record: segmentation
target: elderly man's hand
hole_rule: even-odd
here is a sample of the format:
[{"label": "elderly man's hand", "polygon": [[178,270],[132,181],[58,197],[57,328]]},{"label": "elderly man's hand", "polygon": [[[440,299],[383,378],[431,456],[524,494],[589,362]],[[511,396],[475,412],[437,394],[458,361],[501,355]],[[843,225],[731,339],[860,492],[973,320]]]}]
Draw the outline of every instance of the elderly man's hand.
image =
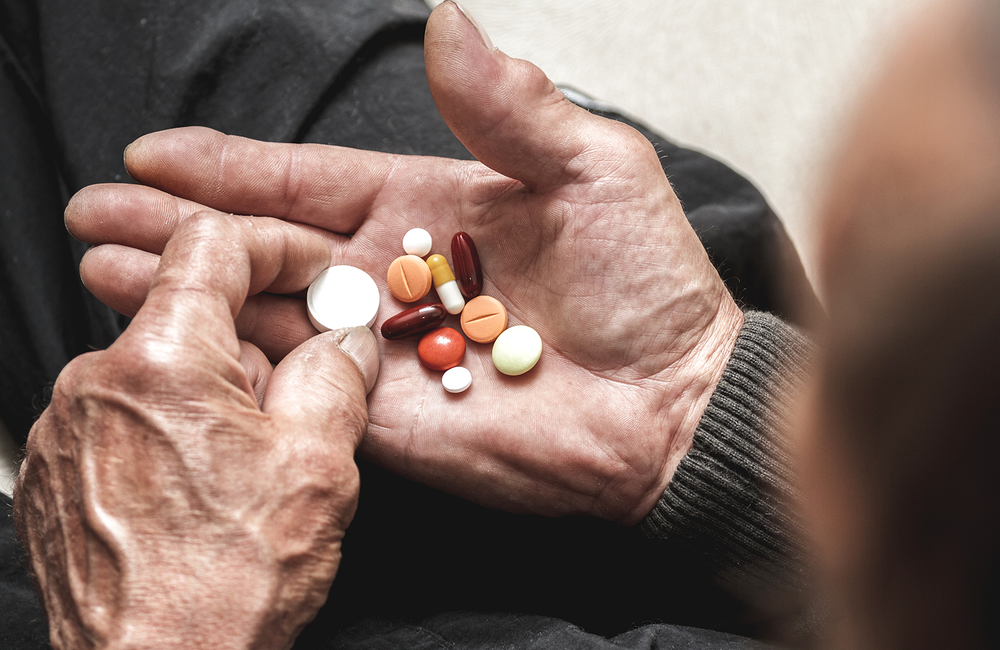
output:
[{"label": "elderly man's hand", "polygon": [[[77,196],[66,217],[75,236],[99,246],[83,270],[85,282],[98,297],[126,314],[138,309],[165,237],[192,212],[205,209],[280,217],[324,231],[336,262],[364,267],[383,287],[382,319],[406,308],[386,291],[385,275],[407,229],[420,225],[435,235],[437,252],[446,252],[453,233],[467,231],[477,244],[485,275],[484,293],[504,302],[512,322],[537,329],[545,345],[541,360],[529,374],[507,378],[492,367],[490,347],[471,343],[464,362],[475,378],[471,390],[456,397],[441,388],[440,375],[419,366],[414,341],[386,341],[381,379],[371,396],[369,432],[360,451],[390,470],[492,507],[553,515],[582,513],[633,524],[651,511],[692,442],[694,431],[730,353],[743,318],[692,230],[649,142],[634,130],[571,105],[538,68],[489,49],[453,2],[444,2],[432,13],[425,38],[428,78],[438,106],[450,127],[480,162],[398,156],[315,145],[264,144],[196,128],[168,131],[142,137],[125,153],[129,172],[145,186],[97,186]],[[313,332],[300,299],[270,295],[249,303],[236,321],[242,336],[259,344],[274,361]]]},{"label": "elderly man's hand", "polygon": [[276,220],[201,214],[182,223],[165,246],[146,301],[125,333],[107,350],[78,357],[59,376],[51,402],[31,432],[15,491],[15,519],[49,618],[53,646],[59,648],[286,648],[323,603],[339,564],[341,539],[353,516],[358,494],[358,473],[352,457],[367,425],[365,395],[378,370],[378,346],[368,328],[330,332],[306,340],[273,369],[259,349],[238,339],[233,319],[248,296],[263,291],[294,292],[303,289],[331,261],[323,239]]}]

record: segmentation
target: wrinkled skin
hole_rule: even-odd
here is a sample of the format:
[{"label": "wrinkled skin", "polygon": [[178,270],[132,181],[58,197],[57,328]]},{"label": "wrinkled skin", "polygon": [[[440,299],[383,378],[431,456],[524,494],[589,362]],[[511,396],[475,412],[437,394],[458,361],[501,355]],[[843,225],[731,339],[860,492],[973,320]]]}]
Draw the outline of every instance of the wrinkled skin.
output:
[{"label": "wrinkled skin", "polygon": [[[454,3],[444,2],[431,14],[425,41],[428,78],[438,107],[451,128],[480,162],[399,156],[316,145],[264,144],[193,127],[157,133],[140,138],[125,152],[129,174],[147,187],[112,185],[89,187],[72,199],[66,222],[77,237],[96,245],[81,267],[86,285],[103,300],[128,315],[140,307],[158,255],[171,231],[191,214],[204,209],[277,217],[302,224],[326,237],[335,263],[349,263],[367,270],[382,288],[383,304],[378,323],[408,306],[390,297],[384,276],[406,230],[419,225],[433,233],[436,251],[447,254],[453,233],[467,231],[477,243],[485,274],[484,292],[503,301],[513,324],[528,324],[541,334],[545,350],[534,371],[513,379],[493,369],[488,345],[471,344],[464,363],[474,374],[473,388],[458,397],[443,392],[439,375],[419,366],[413,341],[382,341],[383,369],[369,402],[370,425],[360,451],[392,471],[494,508],[551,515],[588,514],[631,524],[648,514],[691,444],[694,431],[728,357],[743,318],[687,222],[650,143],[629,127],[597,117],[569,103],[537,67],[488,48]],[[249,300],[236,322],[240,337],[256,343],[274,362],[314,333],[299,299],[269,295]]]},{"label": "wrinkled skin", "polygon": [[[113,347],[74,360],[61,375],[51,404],[33,430],[15,492],[15,513],[58,648],[286,648],[323,602],[338,565],[340,543],[355,508],[358,486],[354,448],[389,469],[488,506],[551,515],[582,513],[633,524],[650,512],[691,443],[695,428],[729,355],[743,318],[689,226],[651,145],[637,132],[572,106],[537,68],[490,49],[456,6],[446,1],[435,10],[427,27],[426,54],[430,85],[444,118],[480,162],[397,156],[314,145],[264,144],[195,128],[150,134],[126,150],[126,165],[139,184],[85,188],[72,199],[65,215],[72,234],[94,245],[80,267],[85,283],[99,298],[136,319]],[[488,346],[472,345],[464,364],[474,372],[474,388],[458,397],[443,392],[438,374],[420,368],[413,341],[382,341],[382,372],[365,409],[365,394],[380,369],[375,336],[365,329],[315,335],[300,294],[329,263],[352,263],[370,272],[384,292],[380,321],[405,307],[390,298],[383,279],[404,232],[415,225],[429,229],[440,252],[460,229],[474,237],[485,267],[485,293],[505,302],[513,324],[531,324],[546,345],[537,368],[515,379],[494,371]]]},{"label": "wrinkled skin", "polygon": [[358,501],[358,473],[352,456],[366,426],[365,389],[377,370],[377,344],[367,328],[331,332],[307,340],[272,370],[260,350],[237,339],[233,319],[247,295],[265,290],[296,291],[306,286],[330,261],[323,239],[278,221],[204,214],[185,220],[167,244],[146,301],[128,330],[107,350],[79,356],[59,375],[50,404],[32,430],[15,491],[15,520],[47,612],[54,648],[286,648],[324,602],[340,560],[340,544]]}]

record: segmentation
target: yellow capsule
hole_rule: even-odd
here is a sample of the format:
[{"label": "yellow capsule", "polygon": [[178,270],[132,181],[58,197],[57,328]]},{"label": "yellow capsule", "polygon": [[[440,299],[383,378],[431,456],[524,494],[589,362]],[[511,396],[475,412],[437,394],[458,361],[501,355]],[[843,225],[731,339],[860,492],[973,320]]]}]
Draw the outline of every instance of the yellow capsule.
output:
[{"label": "yellow capsule", "polygon": [[427,258],[426,262],[431,271],[434,285],[442,302],[450,314],[459,314],[464,309],[465,301],[451,269],[445,257],[438,253]]},{"label": "yellow capsule", "polygon": [[450,281],[454,281],[455,277],[445,257],[439,254],[435,254],[427,258],[426,262],[431,271],[435,287],[438,287]]}]

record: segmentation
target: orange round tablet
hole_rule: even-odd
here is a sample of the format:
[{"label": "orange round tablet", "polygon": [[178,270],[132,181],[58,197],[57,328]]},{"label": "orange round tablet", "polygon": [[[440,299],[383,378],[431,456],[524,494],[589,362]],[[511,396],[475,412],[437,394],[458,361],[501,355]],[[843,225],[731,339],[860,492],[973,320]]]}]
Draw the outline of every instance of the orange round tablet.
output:
[{"label": "orange round tablet", "polygon": [[507,328],[508,320],[507,312],[502,303],[493,297],[481,295],[469,300],[461,314],[461,326],[466,335],[472,340],[479,343],[488,343],[493,341]]},{"label": "orange round tablet", "polygon": [[405,255],[394,260],[388,269],[387,280],[390,291],[399,300],[405,302],[414,302],[424,297],[429,291],[432,285],[432,277],[430,269],[422,258],[412,255]]}]

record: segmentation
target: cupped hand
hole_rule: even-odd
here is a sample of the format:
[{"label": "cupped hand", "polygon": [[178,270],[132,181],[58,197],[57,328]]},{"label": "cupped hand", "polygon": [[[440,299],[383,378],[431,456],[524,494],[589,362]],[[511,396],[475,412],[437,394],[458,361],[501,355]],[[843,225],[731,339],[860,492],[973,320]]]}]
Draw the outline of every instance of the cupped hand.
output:
[{"label": "cupped hand", "polygon": [[322,239],[278,220],[210,214],[196,215],[174,228],[152,277],[148,295],[129,327],[109,349],[77,357],[58,377],[51,402],[31,431],[15,490],[15,520],[48,615],[54,648],[287,648],[325,600],[340,560],[340,544],[358,501],[358,474],[353,455],[367,424],[364,394],[378,371],[377,343],[367,328],[329,332],[302,343],[273,369],[259,349],[238,340],[234,320],[249,293],[301,291],[329,264],[329,251]]},{"label": "cupped hand", "polygon": [[[379,282],[384,301],[378,322],[409,306],[390,297],[384,277],[406,231],[419,225],[433,233],[436,251],[447,255],[453,233],[468,232],[477,244],[485,275],[484,292],[505,303],[512,323],[537,329],[545,347],[538,365],[526,375],[507,378],[492,367],[490,347],[471,343],[463,364],[473,372],[473,388],[457,397],[442,390],[439,374],[420,367],[414,341],[384,341],[382,374],[370,398],[370,425],[361,452],[393,471],[493,508],[547,514],[585,513],[634,524],[652,509],[690,445],[698,422],[728,358],[743,318],[689,225],[650,143],[630,127],[595,116],[569,102],[538,68],[489,48],[454,3],[444,2],[431,14],[425,40],[428,79],[441,114],[479,162],[399,156],[317,145],[265,144],[194,128],[169,131],[142,137],[125,152],[132,177],[147,186],[98,186],[77,194],[66,214],[75,236],[97,245],[82,268],[86,285],[105,301],[127,314],[139,307],[163,240],[190,214],[205,209],[283,218],[324,234],[335,262],[361,266]],[[269,295],[248,303],[236,322],[241,336],[258,344],[274,361],[312,332],[300,299]]]}]

